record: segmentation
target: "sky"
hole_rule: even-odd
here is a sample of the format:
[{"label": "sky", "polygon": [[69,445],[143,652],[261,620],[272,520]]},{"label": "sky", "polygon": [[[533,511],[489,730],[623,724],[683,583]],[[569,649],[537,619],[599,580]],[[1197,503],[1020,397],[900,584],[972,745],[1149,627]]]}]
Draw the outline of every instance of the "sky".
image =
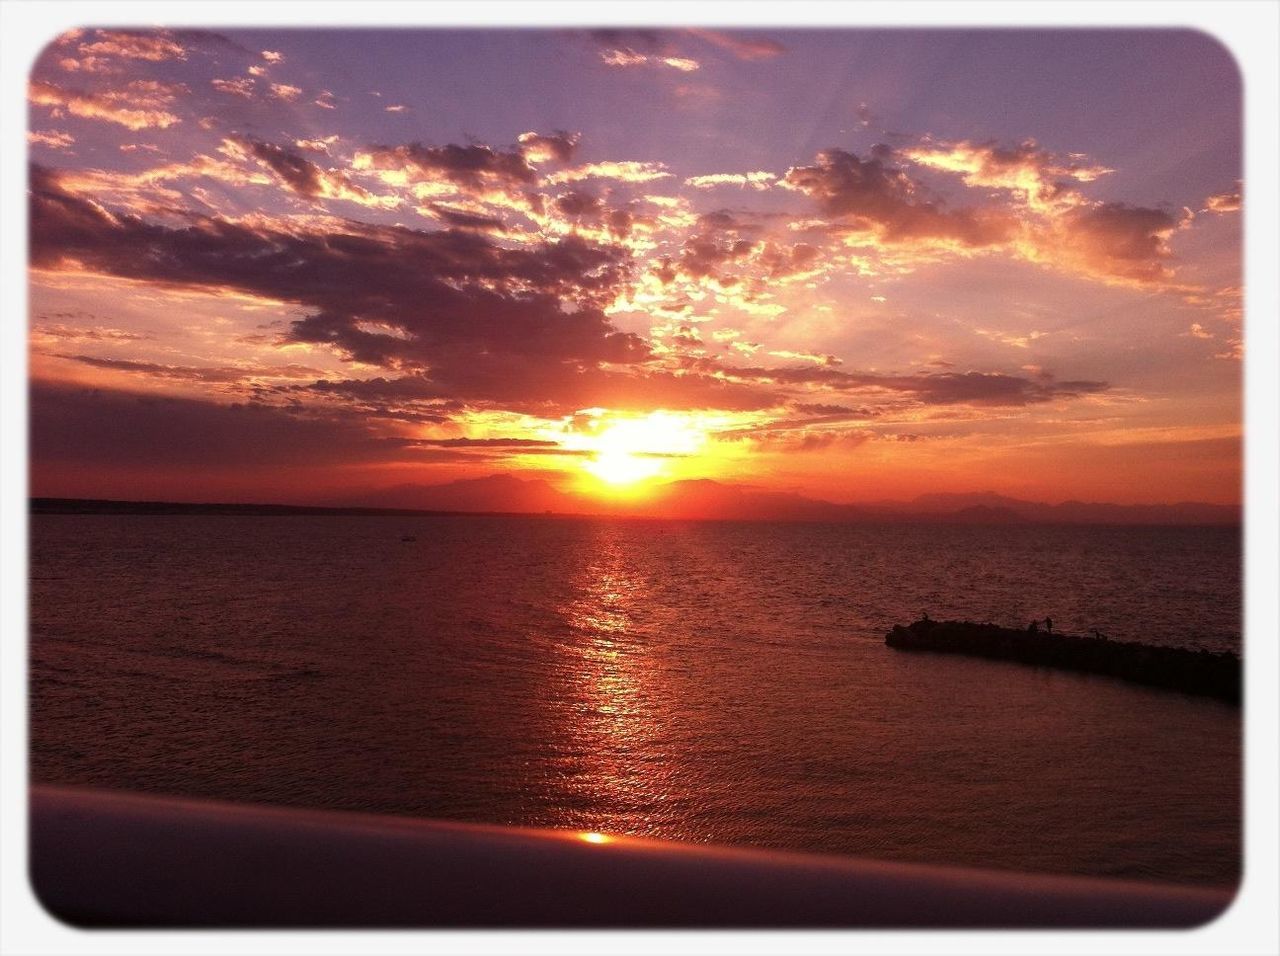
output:
[{"label": "sky", "polygon": [[1043,501],[1239,503],[1241,456],[1241,88],[1230,53],[1196,31],[167,30],[77,30],[53,40],[32,68],[30,87],[31,490],[33,495],[313,503],[384,488],[507,473],[598,498],[637,498],[664,482],[697,477],[849,503],[984,490]]}]

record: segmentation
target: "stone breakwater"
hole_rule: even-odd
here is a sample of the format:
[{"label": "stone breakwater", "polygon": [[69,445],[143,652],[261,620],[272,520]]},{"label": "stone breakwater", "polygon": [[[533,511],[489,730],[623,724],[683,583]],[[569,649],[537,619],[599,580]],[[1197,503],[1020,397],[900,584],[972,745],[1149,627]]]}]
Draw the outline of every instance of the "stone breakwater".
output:
[{"label": "stone breakwater", "polygon": [[1242,689],[1241,664],[1238,655],[1115,641],[1099,636],[1087,637],[1005,628],[993,624],[962,621],[933,621],[926,618],[906,626],[896,625],[885,636],[885,644],[899,650],[960,654],[1108,676],[1159,688],[1213,697],[1239,706]]}]

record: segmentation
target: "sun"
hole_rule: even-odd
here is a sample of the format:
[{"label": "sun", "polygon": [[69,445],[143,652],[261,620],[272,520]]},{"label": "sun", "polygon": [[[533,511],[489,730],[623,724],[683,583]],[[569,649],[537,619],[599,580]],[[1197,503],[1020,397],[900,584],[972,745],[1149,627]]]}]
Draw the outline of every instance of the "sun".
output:
[{"label": "sun", "polygon": [[613,485],[629,485],[657,475],[662,471],[663,463],[655,457],[642,457],[625,450],[602,450],[582,465],[584,469],[606,483]]},{"label": "sun", "polygon": [[579,435],[575,444],[586,453],[582,462],[585,471],[607,485],[619,488],[633,486],[663,474],[672,458],[689,456],[697,452],[706,441],[706,433],[687,417],[663,412],[654,412],[644,416],[627,418],[598,418],[593,421],[592,427]]}]

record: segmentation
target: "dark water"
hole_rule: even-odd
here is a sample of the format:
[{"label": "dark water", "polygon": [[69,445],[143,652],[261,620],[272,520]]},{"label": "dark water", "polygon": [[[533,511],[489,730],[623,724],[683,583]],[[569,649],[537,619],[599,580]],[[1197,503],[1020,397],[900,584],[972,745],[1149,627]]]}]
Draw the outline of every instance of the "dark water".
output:
[{"label": "dark water", "polygon": [[884,630],[929,613],[1015,624],[1050,613],[1057,629],[1179,645],[1240,648],[1240,534],[1218,529],[853,526],[483,518],[35,516],[32,520],[32,755],[34,780],[202,796],[858,854],[873,857],[1198,883],[1230,884],[1239,872],[1240,711],[1220,703],[1098,678],[981,660],[902,654],[882,645]]}]

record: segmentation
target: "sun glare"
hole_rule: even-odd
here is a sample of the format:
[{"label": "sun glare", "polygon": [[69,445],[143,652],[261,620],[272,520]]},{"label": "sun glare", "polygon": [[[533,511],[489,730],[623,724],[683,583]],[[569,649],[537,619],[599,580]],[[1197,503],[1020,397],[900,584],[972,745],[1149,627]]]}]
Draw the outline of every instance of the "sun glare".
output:
[{"label": "sun glare", "polygon": [[602,415],[593,420],[590,427],[580,432],[567,444],[588,453],[581,464],[584,470],[607,485],[619,487],[629,486],[663,475],[671,459],[695,454],[706,442],[705,430],[687,417],[664,412],[655,412],[646,416],[631,418],[606,418]]}]

